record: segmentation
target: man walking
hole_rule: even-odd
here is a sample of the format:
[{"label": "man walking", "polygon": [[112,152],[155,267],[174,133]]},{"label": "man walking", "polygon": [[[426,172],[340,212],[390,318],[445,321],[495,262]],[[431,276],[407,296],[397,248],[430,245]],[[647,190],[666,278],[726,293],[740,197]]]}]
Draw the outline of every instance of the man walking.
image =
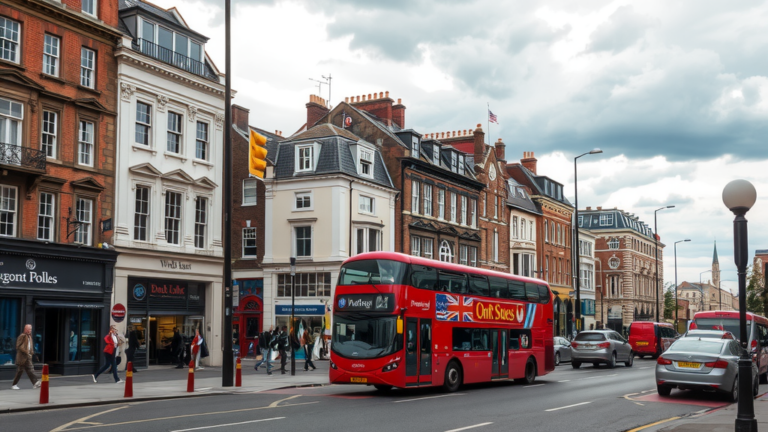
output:
[{"label": "man walking", "polygon": [[266,363],[267,373],[269,375],[271,375],[272,364],[271,363],[272,346],[273,342],[273,330],[271,327],[269,330],[262,333],[259,337],[259,347],[261,348],[262,356],[262,360],[256,363],[254,369],[257,371],[262,364]]},{"label": "man walking", "polygon": [[[125,351],[127,359],[127,362],[133,362],[136,350],[139,348],[139,343],[136,329],[132,325],[128,327],[129,331],[127,336],[128,340],[128,347]],[[133,373],[137,372],[135,365],[133,363]]]},{"label": "man walking", "polygon": [[278,344],[278,350],[280,355],[281,361],[281,374],[286,374],[287,350],[289,346],[289,336],[287,330],[288,330],[287,326],[283,326],[280,333],[279,333],[277,342]]},{"label": "man walking", "polygon": [[35,389],[41,387],[41,382],[36,376],[34,372],[33,359],[34,353],[34,346],[31,335],[32,328],[31,324],[27,324],[24,329],[24,332],[17,338],[16,347],[16,359],[17,371],[11,387],[14,391],[20,389],[17,385],[23,373],[25,372],[33,384]]},{"label": "man walking", "polygon": [[180,334],[178,327],[174,327],[174,333],[171,344],[171,348],[175,359],[177,360],[177,364],[176,368],[182,369],[185,367],[184,360],[184,345],[183,340]]}]

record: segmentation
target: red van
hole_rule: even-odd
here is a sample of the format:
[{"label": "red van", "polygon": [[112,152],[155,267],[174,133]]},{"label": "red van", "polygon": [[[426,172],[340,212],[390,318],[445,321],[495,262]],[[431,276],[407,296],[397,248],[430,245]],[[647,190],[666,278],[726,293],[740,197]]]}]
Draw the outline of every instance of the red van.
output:
[{"label": "red van", "polygon": [[629,330],[629,342],[633,350],[638,357],[642,358],[646,355],[657,357],[662,353],[675,341],[678,336],[672,324],[667,323],[647,322],[638,321],[631,323]]}]

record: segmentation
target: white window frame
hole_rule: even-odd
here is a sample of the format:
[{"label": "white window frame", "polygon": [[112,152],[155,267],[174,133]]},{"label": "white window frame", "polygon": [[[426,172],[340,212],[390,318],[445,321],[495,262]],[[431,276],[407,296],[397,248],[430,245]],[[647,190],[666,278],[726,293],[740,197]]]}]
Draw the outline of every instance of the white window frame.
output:
[{"label": "white window frame", "polygon": [[[166,152],[179,155],[182,154],[183,144],[183,115],[174,111],[168,110],[167,115],[166,149],[165,150]],[[176,148],[171,148],[174,143]],[[172,142],[175,138],[175,143]],[[174,121],[176,118],[178,122]]]},{"label": "white window frame", "polygon": [[498,219],[499,196],[494,196],[494,219]]},{"label": "white window frame", "polygon": [[360,214],[375,215],[375,199],[376,198],[364,195],[359,195],[359,200],[358,210]]},{"label": "white window frame", "polygon": [[61,38],[45,32],[44,37],[43,66],[43,73],[50,76],[59,77],[60,73],[60,58]]},{"label": "white window frame", "polygon": [[460,253],[459,264],[464,265],[468,265],[468,248],[470,248],[466,245],[460,245]]},{"label": "white window frame", "polygon": [[96,70],[96,51],[81,46],[81,55],[80,78],[80,85],[84,87],[93,89],[95,88]]},{"label": "white window frame", "polygon": [[[0,32],[0,59],[19,64],[21,55],[20,54],[21,26],[19,22],[4,17],[0,17],[0,22],[4,25],[0,28],[4,30]],[[6,37],[7,32],[11,32],[11,38]],[[4,56],[6,52],[9,53],[8,57]]]},{"label": "white window frame", "polygon": [[468,199],[467,197],[462,195],[461,198],[461,224],[466,226],[467,224],[468,203]]},{"label": "white window frame", "polygon": [[[152,127],[153,105],[138,99],[135,112],[136,118],[134,132],[134,141],[136,144],[143,145],[149,147],[152,145]],[[138,132],[138,127],[140,126],[146,128],[147,143],[140,142],[136,139],[136,135]],[[147,115],[148,119],[147,118],[148,122],[143,122],[145,121],[139,119],[139,110],[140,104],[144,106],[148,107]]]},{"label": "white window frame", "polygon": [[451,167],[450,167],[452,172],[457,173],[458,171],[458,154],[452,150],[451,155]]},{"label": "white window frame", "polygon": [[[55,194],[48,192],[40,192],[38,196],[39,200],[38,205],[37,239],[50,242],[54,241],[55,233],[55,223],[54,225],[56,207],[55,206],[56,199]],[[41,236],[41,230],[48,230],[48,235]],[[49,197],[49,202],[44,203],[44,196]]]},{"label": "white window frame", "polygon": [[[92,167],[94,166],[95,152],[94,153],[95,145],[95,123],[85,120],[79,120],[78,145],[78,164],[85,166]],[[88,127],[90,124],[90,136],[88,133]],[[84,125],[86,129],[82,129]]]},{"label": "white window frame", "polygon": [[438,213],[437,215],[438,219],[443,220],[445,219],[445,190],[443,189],[438,189]]},{"label": "white window frame", "polygon": [[45,153],[47,158],[55,158],[57,154],[58,128],[58,124],[59,112],[48,110],[43,110],[41,134],[41,150]]},{"label": "white window frame", "polygon": [[487,207],[487,194],[485,191],[483,194],[483,212],[482,216],[485,217],[486,217],[487,213],[486,211]]},{"label": "white window frame", "polygon": [[424,183],[423,187],[424,191],[423,196],[423,214],[426,216],[433,216],[432,201],[432,185]]},{"label": "white window frame", "polygon": [[440,159],[441,147],[437,145],[433,144],[433,163],[436,165],[440,166]]},{"label": "white window frame", "polygon": [[[76,200],[76,219],[79,223],[77,226],[74,236],[74,243],[85,245],[91,245],[93,240],[92,236],[94,205],[94,199],[79,197]],[[86,218],[82,218],[82,216],[87,216]]]},{"label": "white window frame", "polygon": [[459,155],[458,160],[458,173],[462,175],[466,174],[465,173],[465,156],[463,155]]},{"label": "white window frame", "polygon": [[[307,259],[311,259],[313,256],[314,241],[313,236],[313,225],[293,225],[292,228],[292,234],[293,240],[292,245],[294,256],[298,258]],[[298,243],[299,239],[297,231],[298,228],[309,228],[309,255],[298,255]]]},{"label": "white window frame", "polygon": [[420,157],[420,145],[419,138],[415,136],[413,137],[412,138],[412,148],[411,146],[412,157],[419,159]]},{"label": "white window frame", "polygon": [[478,248],[473,246],[469,246],[468,251],[469,249],[469,265],[473,267],[477,267],[478,266],[478,262],[477,255]]},{"label": "white window frame", "polygon": [[450,221],[455,223],[456,221],[457,223],[457,196],[455,192],[451,192],[450,195]]},{"label": "white window frame", "polygon": [[446,240],[444,240],[440,243],[439,256],[439,261],[453,263],[454,253],[450,243]]},{"label": "white window frame", "polygon": [[477,199],[471,199],[470,202],[470,209],[471,213],[470,224],[471,227],[476,228],[477,226]]},{"label": "white window frame", "polygon": [[411,236],[411,255],[414,256],[421,256],[421,238],[417,236]]},{"label": "white window frame", "polygon": [[[164,225],[164,229],[166,242],[171,245],[181,246],[183,242],[183,221],[184,193],[173,190],[167,190],[165,194]],[[176,242],[171,242],[168,233],[175,231],[177,237]],[[178,215],[169,214],[170,207],[175,207],[178,206]],[[171,194],[178,196],[178,203],[173,203],[169,202]],[[173,226],[169,227],[169,222],[173,225],[175,222],[176,226],[174,231]]]},{"label": "white window frame", "polygon": [[[139,26],[139,36],[142,40],[144,35],[143,31],[143,27],[145,23],[152,26],[152,40],[148,41],[159,47],[159,32],[161,27],[165,30],[171,32],[172,46],[171,51],[176,52],[177,39],[176,35],[181,34],[172,30],[166,26],[157,23],[140,17]],[[187,39],[186,57],[199,62],[204,63],[205,59],[205,44],[189,37],[190,36],[182,34],[180,35]],[[192,44],[196,44],[200,46],[200,58],[195,58],[191,57],[191,52]],[[180,53],[179,53],[181,55],[185,55]]]},{"label": "white window frame", "polygon": [[[82,5],[81,3],[83,13],[96,17],[98,16],[98,0],[82,0]],[[87,9],[86,9],[87,4],[91,8]]]},{"label": "white window frame", "polygon": [[195,226],[193,243],[196,249],[207,249],[207,239],[208,205],[208,198],[206,197],[198,196],[195,203]]},{"label": "white window frame", "polygon": [[[383,231],[379,228],[363,226],[357,226],[355,229],[355,243],[354,247],[355,255],[368,252],[381,251],[382,249]],[[372,247],[370,243],[371,237],[370,238],[372,232],[374,232],[376,244]],[[360,234],[362,231],[362,244],[361,241]]]},{"label": "white window frame", "polygon": [[434,259],[433,247],[434,243],[433,244],[433,239],[428,237],[424,237],[423,239],[422,237],[422,256],[429,259]]},{"label": "white window frame", "polygon": [[[197,120],[195,132],[196,136],[195,145],[195,159],[207,161],[210,159],[210,127],[209,123]],[[201,126],[203,126],[204,136],[201,136]],[[203,157],[201,157],[201,148],[203,153]]]},{"label": "white window frame", "polygon": [[[244,258],[257,258],[258,254],[257,233],[257,229],[253,227],[242,228],[242,252],[241,256]],[[248,249],[254,249],[255,254],[247,254],[246,251]]]},{"label": "white window frame", "polygon": [[296,147],[296,172],[309,172],[314,171],[314,167],[315,163],[314,156],[315,150],[314,145],[302,145]]},{"label": "white window frame", "polygon": [[[374,160],[375,154],[373,150],[366,148],[360,147],[358,151],[358,171],[360,175],[369,178],[374,178]],[[366,166],[368,171],[366,173]]]},{"label": "white window frame", "polygon": [[[257,205],[258,201],[258,180],[254,178],[245,178],[242,183],[242,200],[241,207],[252,206]],[[250,191],[254,192],[253,193],[252,201],[250,201],[248,197]]]},{"label": "white window frame", "polygon": [[[314,203],[313,195],[313,191],[300,191],[294,193],[293,206],[293,212],[308,211],[312,211]],[[309,205],[305,204],[306,199],[310,200],[309,201]],[[299,199],[301,199],[302,207],[299,206]]]},{"label": "white window frame", "polygon": [[521,218],[520,221],[520,228],[521,234],[520,239],[523,240],[527,240],[527,221],[525,218]]},{"label": "white window frame", "polygon": [[[151,222],[151,187],[144,185],[136,185],[134,196],[134,214],[133,235],[132,237],[134,241],[149,241],[151,232],[150,228]],[[146,190],[146,200],[139,196],[139,190]],[[138,233],[143,227],[145,236],[145,238],[139,238]],[[143,221],[144,227],[140,226],[136,221]],[[147,207],[144,209],[140,208],[142,207]]]},{"label": "white window frame", "polygon": [[[3,143],[21,146],[24,126],[24,104],[8,99],[0,98],[0,101],[7,102],[10,109],[8,113],[0,112],[0,121],[5,122],[6,124],[6,135],[4,136],[0,135],[0,142]],[[11,136],[11,130],[10,123],[16,123],[16,128],[17,134],[15,142],[12,141]],[[18,106],[19,116],[15,116],[13,113],[14,104]],[[6,159],[0,155],[0,160]]]},{"label": "white window frame", "polygon": [[411,182],[411,193],[412,197],[411,204],[411,212],[414,214],[419,214],[420,210],[420,196],[421,182],[413,180]]},{"label": "white window frame", "polygon": [[545,243],[549,243],[549,241],[548,220],[544,220],[544,230]]},{"label": "white window frame", "polygon": [[493,240],[494,238],[493,247],[493,261],[495,262],[499,262],[499,234],[497,230],[495,230]]},{"label": "white window frame", "polygon": [[613,214],[608,213],[610,214],[600,214],[599,221],[600,226],[609,226],[613,225]]},{"label": "white window frame", "polygon": [[513,215],[512,218],[511,232],[511,236],[513,239],[517,239],[519,237],[518,232],[518,216]]}]

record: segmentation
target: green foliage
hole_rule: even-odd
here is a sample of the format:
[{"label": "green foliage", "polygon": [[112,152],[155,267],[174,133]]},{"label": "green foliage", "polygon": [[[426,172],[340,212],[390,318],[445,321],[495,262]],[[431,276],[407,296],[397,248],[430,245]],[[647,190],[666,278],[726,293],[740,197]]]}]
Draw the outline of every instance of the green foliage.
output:
[{"label": "green foliage", "polygon": [[750,267],[748,270],[747,289],[747,296],[746,300],[747,304],[747,311],[754,313],[764,315],[766,300],[766,293],[764,285],[764,279],[762,273],[759,268]]},{"label": "green foliage", "polygon": [[667,283],[665,288],[664,295],[664,319],[673,319],[676,305],[675,298],[675,288],[673,283]]}]

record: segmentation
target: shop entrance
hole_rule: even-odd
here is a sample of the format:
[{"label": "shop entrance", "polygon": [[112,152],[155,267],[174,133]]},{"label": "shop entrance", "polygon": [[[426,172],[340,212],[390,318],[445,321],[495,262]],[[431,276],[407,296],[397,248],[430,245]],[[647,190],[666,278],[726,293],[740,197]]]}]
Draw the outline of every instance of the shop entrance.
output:
[{"label": "shop entrance", "polygon": [[190,345],[195,335],[195,328],[199,329],[201,334],[204,334],[204,318],[200,316],[168,315],[158,316],[130,316],[129,321],[134,327],[138,337],[140,345],[135,354],[134,360],[137,367],[147,367],[151,365],[167,365],[176,364],[178,361],[172,348],[172,342],[174,334],[174,328],[178,328],[180,332],[185,349],[185,364],[189,361],[189,352]]},{"label": "shop entrance", "polygon": [[254,295],[250,295],[241,299],[234,313],[233,326],[233,337],[235,345],[239,345],[239,353],[240,357],[255,357],[259,334],[264,331],[262,327],[262,305],[261,298]]},{"label": "shop entrance", "polygon": [[[92,373],[95,366],[100,360],[100,345],[99,326],[101,309],[99,304],[74,303],[38,301],[33,332],[33,339],[37,356],[35,360],[48,364],[52,374],[73,374]],[[89,308],[79,308],[74,306],[89,306]]]}]

